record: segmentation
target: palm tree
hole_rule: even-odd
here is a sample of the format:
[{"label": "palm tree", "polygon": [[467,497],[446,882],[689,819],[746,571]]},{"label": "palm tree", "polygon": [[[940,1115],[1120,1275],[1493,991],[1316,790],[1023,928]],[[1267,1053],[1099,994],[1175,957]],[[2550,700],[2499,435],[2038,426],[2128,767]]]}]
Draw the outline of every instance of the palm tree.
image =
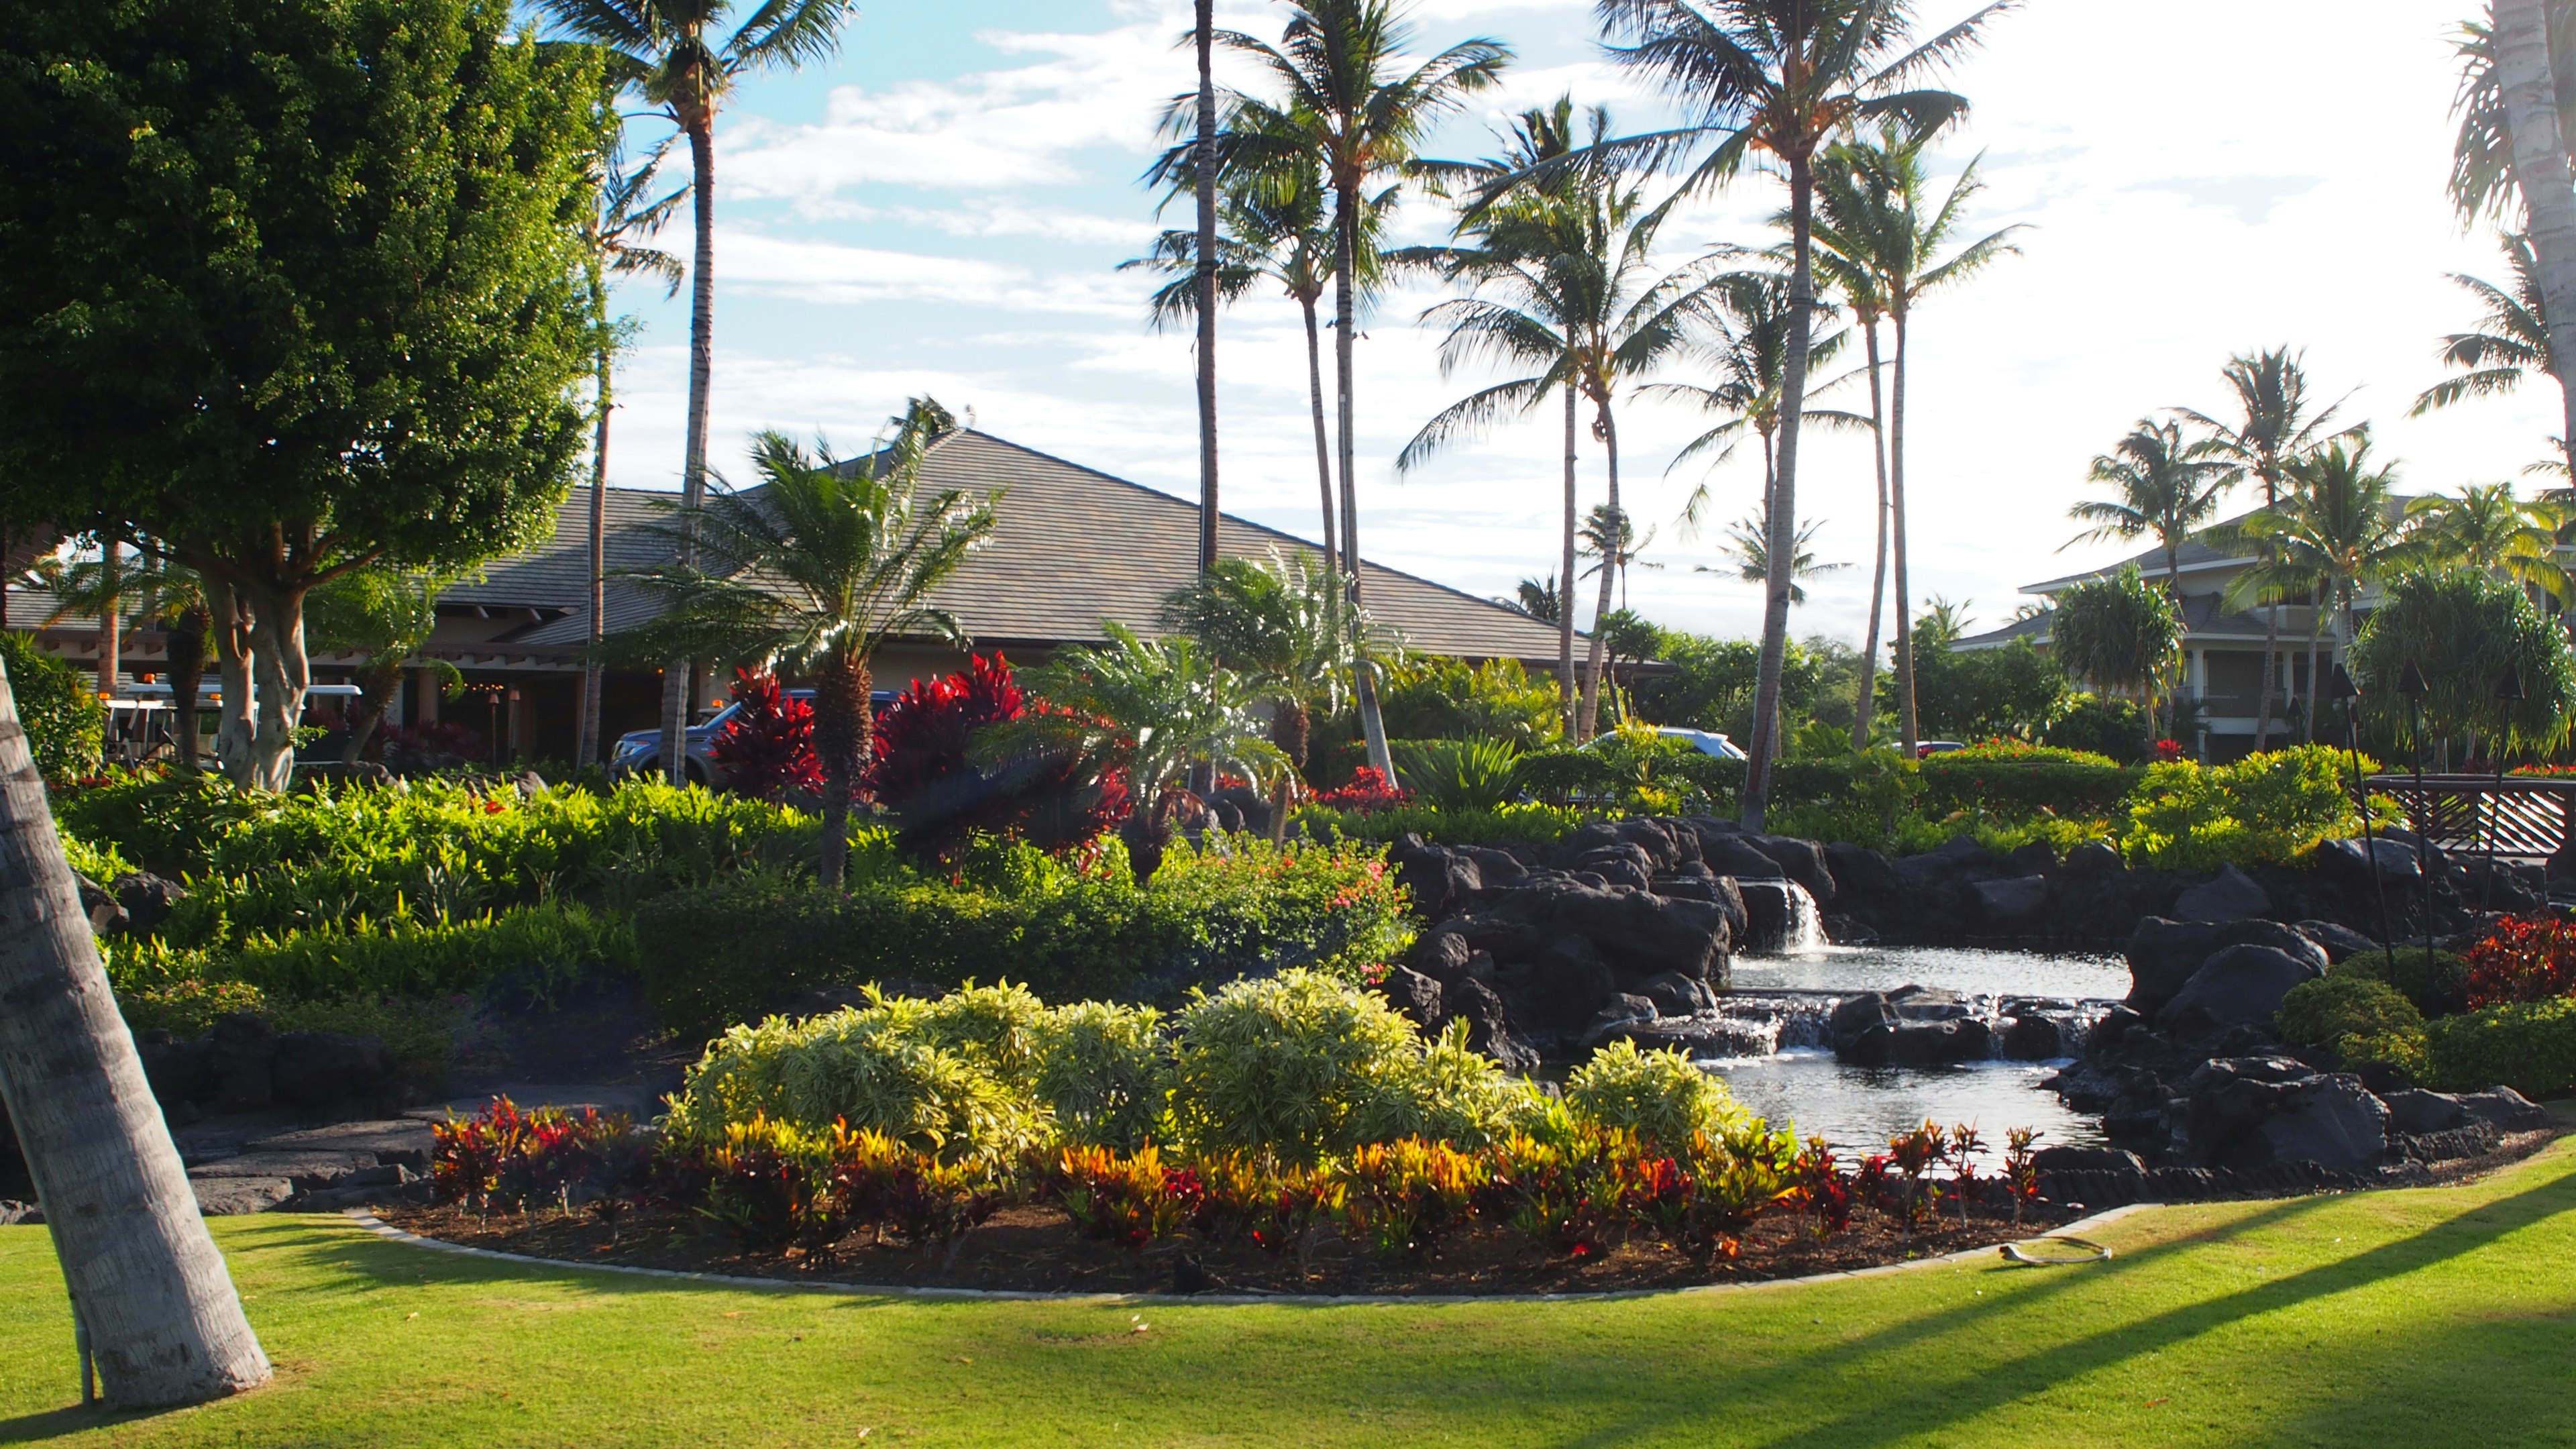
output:
[{"label": "palm tree", "polygon": [[[1821,218],[1814,229],[1826,276],[1848,288],[1856,281],[1882,305],[1893,330],[1893,349],[1884,422],[1890,543],[1894,569],[1896,636],[1893,668],[1901,747],[1911,754],[1919,732],[1913,688],[1915,646],[1911,635],[1910,556],[1905,487],[1910,329],[1914,310],[1926,297],[1969,280],[2004,256],[2020,253],[2008,238],[2025,227],[2013,225],[1956,246],[1968,204],[1985,189],[1978,175],[1981,158],[1973,159],[1936,203],[1923,157],[1931,132],[1910,130],[1889,117],[1875,131],[1832,148],[1816,183]],[[1869,329],[1876,419],[1876,333]]]},{"label": "palm tree", "polygon": [[1138,881],[1152,876],[1171,837],[1173,814],[1190,800],[1186,782],[1195,773],[1234,773],[1260,782],[1294,769],[1285,753],[1268,738],[1246,679],[1219,666],[1211,651],[1187,635],[1147,641],[1112,619],[1101,624],[1111,642],[1106,648],[1069,647],[1026,676],[1029,688],[1057,706],[995,730],[977,749],[997,759],[1034,751],[1070,753],[1127,771],[1131,814],[1121,830]]},{"label": "palm tree", "polygon": [[[2488,24],[2464,24],[2458,48],[2464,71],[2453,112],[2460,118],[2451,186],[2455,206],[2465,220],[2514,216],[2517,201],[2551,343],[2550,358],[2576,357],[2576,176],[2572,176],[2568,144],[2576,124],[2576,29],[2576,13],[2546,0],[2490,0]],[[2562,375],[2562,453],[2576,448],[2576,391]]]},{"label": "palm tree", "polygon": [[[2231,582],[2226,598],[2231,607],[2270,594],[2308,592],[2318,605],[2309,648],[2309,678],[2314,696],[2325,624],[2331,616],[2338,622],[2338,646],[2348,650],[2355,626],[2355,602],[2361,591],[2414,560],[2422,548],[2407,530],[2395,493],[2397,475],[2394,465],[2372,469],[2366,433],[2339,438],[2284,465],[2287,487],[2279,504],[2236,521],[2229,535],[2259,544],[2263,559]],[[2307,710],[2304,737],[2313,743],[2317,710]]]},{"label": "palm tree", "polygon": [[1814,263],[1826,286],[1843,296],[1863,337],[1870,398],[1869,422],[1877,496],[1874,514],[1875,551],[1871,597],[1856,691],[1853,737],[1854,749],[1866,749],[1873,733],[1877,671],[1890,561],[1892,509],[1889,482],[1884,379],[1880,327],[1889,310],[1877,270],[1868,263],[1871,249],[1859,244],[1866,224],[1883,213],[1882,183],[1886,168],[1862,168],[1851,141],[1832,147],[1818,173]]},{"label": "palm tree", "polygon": [[2191,535],[2214,517],[2235,475],[2214,440],[2185,441],[2178,423],[2142,419],[2110,454],[2095,457],[2088,474],[2089,481],[2110,485],[2120,495],[2114,500],[2087,500],[2070,507],[2069,517],[2095,525],[2065,545],[2110,539],[2131,540],[2153,533],[2166,557],[2166,591],[2180,604],[2178,551]]},{"label": "palm tree", "polygon": [[[1763,455],[1763,508],[1777,492],[1779,441],[1784,424],[1786,358],[1794,325],[1788,274],[1756,269],[1724,273],[1708,282],[1689,318],[1695,355],[1719,379],[1714,384],[1658,383],[1645,391],[1693,400],[1703,412],[1726,414],[1727,420],[1708,429],[1677,452],[1671,466],[1713,451],[1711,469],[1727,461],[1748,431],[1759,439]],[[1820,369],[1839,355],[1849,338],[1847,330],[1814,336],[1811,326],[1808,356],[1811,369]],[[1802,422],[1840,428],[1869,428],[1872,421],[1843,410],[1803,408]],[[1685,530],[1697,528],[1714,498],[1705,479],[1688,496],[1680,517]],[[1849,380],[1849,374],[1806,389],[1810,397],[1821,395]],[[1831,313],[1830,304],[1818,302],[1810,310]]]},{"label": "palm tree", "polygon": [[2408,415],[2421,416],[2472,397],[2500,396],[2513,392],[2533,373],[2555,375],[2556,369],[2536,275],[2536,263],[2527,236],[2507,235],[2503,241],[2515,282],[2510,290],[2465,274],[2452,273],[2449,278],[2481,303],[2486,310],[2475,331],[2445,336],[2440,359],[2458,372],[2419,395]]},{"label": "palm tree", "polygon": [[2051,622],[2051,649],[2069,676],[2117,691],[2138,690],[2145,713],[2152,719],[2157,683],[2171,666],[2183,640],[2183,626],[2176,597],[2143,581],[2135,564],[2126,564],[2115,574],[2090,578],[2059,593]]},{"label": "palm tree", "polygon": [[[2277,506],[2286,463],[2307,454],[2335,435],[2326,431],[2342,402],[2338,401],[2311,415],[2308,411],[2308,388],[2302,354],[2292,354],[2286,346],[2260,353],[2235,355],[2221,373],[2234,395],[2240,420],[2233,425],[2185,408],[2176,414],[2207,429],[2218,453],[2261,482],[2265,508]],[[2258,710],[2255,750],[2264,750],[2278,681],[2279,599],[2266,600],[2267,627]]]},{"label": "palm tree", "polygon": [[[406,665],[431,636],[437,625],[436,599],[448,580],[435,573],[372,567],[341,576],[315,589],[308,601],[308,624],[319,647],[332,653],[354,653],[363,656],[354,678],[361,691],[356,708],[346,717],[342,762],[354,765],[379,730]],[[462,673],[447,660],[431,658],[421,662],[451,693],[464,685]]]},{"label": "palm tree", "polygon": [[1692,114],[1685,128],[1619,143],[1646,155],[1675,155],[1712,140],[1716,143],[1687,179],[1686,193],[1734,178],[1757,155],[1786,176],[1791,224],[1791,335],[1783,381],[1783,412],[1769,554],[1772,564],[1758,673],[1751,758],[1743,798],[1745,824],[1759,828],[1767,804],[1771,765],[1779,750],[1777,721],[1790,606],[1799,431],[1807,390],[1810,311],[1815,302],[1813,257],[1814,163],[1818,152],[1858,124],[1895,116],[1920,134],[1947,123],[1967,109],[1963,96],[1918,86],[1917,81],[1975,43],[1985,22],[2015,3],[1996,0],[1922,45],[1910,45],[1912,6],[1904,0],[1598,0],[1616,60],[1653,74]]},{"label": "palm tree", "polygon": [[2429,495],[2412,500],[2405,508],[2409,534],[2429,563],[2473,568],[2563,603],[2576,589],[2576,581],[2556,557],[2560,535],[2571,519],[2570,507],[2556,502],[2518,500],[2511,482],[2465,486],[2460,496]]},{"label": "palm tree", "polygon": [[[853,779],[871,747],[871,661],[887,639],[923,635],[965,649],[970,643],[955,617],[927,599],[996,528],[993,499],[975,503],[960,489],[922,495],[918,475],[929,449],[954,426],[952,417],[932,399],[915,398],[890,439],[864,460],[836,461],[820,443],[814,453],[774,430],[753,437],[753,456],[763,486],[739,493],[725,488],[659,531],[674,545],[699,537],[705,566],[681,560],[626,575],[667,603],[663,616],[610,640],[610,647],[651,658],[678,653],[742,660],[807,675],[814,684],[814,745],[824,775],[821,883],[830,890],[841,884]],[[681,733],[665,733],[664,754],[685,756]]]},{"label": "palm tree", "polygon": [[[1414,34],[1389,0],[1299,0],[1276,47],[1239,32],[1221,34],[1217,42],[1246,57],[1278,88],[1273,100],[1237,93],[1228,97],[1230,155],[1225,162],[1265,169],[1290,155],[1308,156],[1320,168],[1332,196],[1336,309],[1335,355],[1341,554],[1354,607],[1360,603],[1362,567],[1357,544],[1354,365],[1365,214],[1373,187],[1389,190],[1421,172],[1419,148],[1432,127],[1476,93],[1492,87],[1511,55],[1507,46],[1480,37],[1454,45],[1406,70],[1402,58]],[[1358,701],[1372,765],[1393,777],[1372,679],[1364,671],[1358,679]]]},{"label": "palm tree", "polygon": [[[588,513],[590,582],[590,656],[584,666],[582,706],[575,756],[577,766],[599,760],[602,674],[598,650],[604,635],[605,587],[605,495],[615,362],[631,331],[631,320],[609,317],[607,276],[648,276],[663,282],[666,298],[675,295],[687,272],[675,256],[642,243],[642,238],[656,232],[689,191],[686,183],[659,197],[651,197],[668,144],[655,147],[631,169],[621,167],[613,145],[598,152],[597,207],[586,226],[585,278],[597,333],[593,355],[595,396],[594,453]],[[612,90],[607,102],[613,107],[618,91]]]},{"label": "palm tree", "polygon": [[[713,131],[719,108],[739,78],[759,71],[796,68],[834,53],[841,24],[855,9],[855,0],[765,0],[737,20],[734,0],[538,0],[560,33],[603,49],[613,83],[631,87],[687,140],[691,161],[689,189],[694,223],[689,392],[681,513],[685,527],[696,519],[706,494],[706,451],[712,367],[714,152]],[[674,658],[665,665],[662,726],[665,740],[682,739],[688,710],[688,661]],[[673,784],[685,784],[685,751],[667,750],[665,764]],[[694,564],[696,543],[693,535],[682,540],[680,564]]]},{"label": "palm tree", "polygon": [[1400,657],[1403,644],[1394,632],[1362,616],[1355,621],[1345,618],[1337,577],[1304,550],[1284,557],[1273,549],[1265,562],[1229,558],[1164,599],[1163,626],[1188,634],[1272,703],[1272,739],[1287,760],[1302,770],[1308,758],[1308,726],[1313,710],[1338,711],[1357,671]]},{"label": "palm tree", "polygon": [[0,670],[0,900],[0,996],[0,1087],[43,1208],[69,1293],[84,1356],[95,1355],[109,1404],[127,1410],[200,1402],[253,1388],[271,1378],[271,1367],[244,1315],[221,1254],[205,1228],[183,1166],[117,1005],[79,898],[4,670]]},{"label": "palm tree", "polygon": [[1557,624],[1566,616],[1565,601],[1559,581],[1561,575],[1551,574],[1546,579],[1526,578],[1519,581],[1512,597],[1497,601],[1543,623]]},{"label": "palm tree", "polygon": [[1195,99],[1194,177],[1193,297],[1196,328],[1195,362],[1201,473],[1198,564],[1202,571],[1216,566],[1220,510],[1216,365],[1216,316],[1219,293],[1217,123],[1216,93],[1213,76],[1213,0],[1196,0],[1193,30],[1197,75]]},{"label": "palm tree", "polygon": [[[1724,551],[1734,562],[1732,567],[1712,568],[1702,564],[1696,571],[1710,573],[1731,573],[1745,581],[1767,584],[1770,573],[1767,552],[1770,532],[1767,521],[1758,511],[1729,526],[1726,534],[1730,542]],[[1790,570],[1796,580],[1848,569],[1850,563],[1817,563],[1812,547],[1813,538],[1823,524],[1809,519],[1796,530],[1797,555]],[[1793,585],[1793,604],[1803,604],[1807,597],[1802,586]]]}]

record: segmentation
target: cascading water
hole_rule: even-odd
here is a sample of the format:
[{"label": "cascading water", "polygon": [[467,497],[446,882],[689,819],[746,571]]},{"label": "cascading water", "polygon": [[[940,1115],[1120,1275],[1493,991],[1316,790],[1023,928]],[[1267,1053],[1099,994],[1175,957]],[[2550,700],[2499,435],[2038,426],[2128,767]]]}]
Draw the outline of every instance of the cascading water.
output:
[{"label": "cascading water", "polygon": [[1820,909],[1811,894],[1796,881],[1788,881],[1787,885],[1788,923],[1785,933],[1784,952],[1788,954],[1803,954],[1821,951],[1830,943],[1825,930]]}]

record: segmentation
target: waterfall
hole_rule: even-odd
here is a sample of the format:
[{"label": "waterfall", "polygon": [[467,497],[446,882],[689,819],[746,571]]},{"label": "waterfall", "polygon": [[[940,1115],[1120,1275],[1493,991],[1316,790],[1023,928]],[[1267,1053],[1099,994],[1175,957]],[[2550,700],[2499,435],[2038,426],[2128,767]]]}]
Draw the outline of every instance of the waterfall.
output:
[{"label": "waterfall", "polygon": [[1787,883],[1789,915],[1784,951],[1793,954],[1820,952],[1830,944],[1817,903],[1806,889],[1794,880]]}]

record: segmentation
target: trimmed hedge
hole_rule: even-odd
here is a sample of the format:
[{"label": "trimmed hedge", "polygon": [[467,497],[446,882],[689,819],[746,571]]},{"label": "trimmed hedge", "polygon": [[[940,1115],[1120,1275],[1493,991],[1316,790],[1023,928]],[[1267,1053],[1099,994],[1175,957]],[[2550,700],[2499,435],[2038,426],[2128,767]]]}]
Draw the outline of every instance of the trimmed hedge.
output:
[{"label": "trimmed hedge", "polygon": [[1919,763],[1920,806],[1926,813],[1941,817],[1957,811],[2022,818],[2046,812],[2062,816],[2107,816],[2118,810],[2145,777],[2145,770],[2103,762],[2098,764],[2045,760],[1963,758],[1955,754],[1933,756]]},{"label": "trimmed hedge", "polygon": [[2477,1091],[2502,1083],[2534,1099],[2554,1097],[2576,1092],[2576,999],[2499,1005],[2430,1022],[2425,1034],[2431,1086],[2450,1091]]}]

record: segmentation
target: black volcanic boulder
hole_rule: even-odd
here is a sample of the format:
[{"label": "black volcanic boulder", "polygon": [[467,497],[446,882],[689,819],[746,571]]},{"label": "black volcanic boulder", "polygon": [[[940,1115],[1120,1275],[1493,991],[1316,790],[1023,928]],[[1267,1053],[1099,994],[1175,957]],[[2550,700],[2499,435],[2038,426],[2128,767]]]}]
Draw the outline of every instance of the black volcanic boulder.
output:
[{"label": "black volcanic boulder", "polygon": [[1828,1035],[1839,1059],[1848,1063],[1867,1066],[1925,1066],[1983,1059],[1993,1055],[1994,1035],[1985,1022],[1976,1018],[1967,999],[1954,992],[1909,985],[1888,993],[1865,992],[1838,1003],[1828,1022]]},{"label": "black volcanic boulder", "polygon": [[2294,987],[2323,973],[2315,962],[2269,945],[2230,945],[2214,953],[2157,1015],[2158,1027],[2180,1038],[2208,1038],[2239,1027],[2269,1032],[2284,997]]},{"label": "black volcanic boulder", "polygon": [[1567,860],[1564,867],[1570,871],[1588,872],[1600,876],[1605,883],[1643,890],[1651,888],[1656,872],[1655,860],[1643,847],[1623,842],[1593,848]]},{"label": "black volcanic boulder", "polygon": [[2020,925],[2040,915],[2049,900],[2049,883],[2046,876],[2036,874],[1974,883],[1968,889],[1983,923],[1998,927]]},{"label": "black volcanic boulder", "polygon": [[1686,1017],[1705,1011],[1716,1011],[1718,1000],[1703,980],[1676,972],[1667,972],[1646,981],[1635,988],[1635,993],[1651,1002],[1659,1016]]},{"label": "black volcanic boulder", "polygon": [[1412,896],[1416,911],[1425,919],[1436,921],[1464,907],[1484,886],[1478,861],[1461,851],[1424,843],[1418,834],[1407,833],[1389,849],[1389,859],[1396,868],[1398,880]]},{"label": "black volcanic boulder", "polygon": [[2139,919],[2124,949],[2134,982],[2125,1004],[2149,1017],[2159,1012],[2216,951],[2234,945],[2262,945],[2311,962],[2320,974],[2328,963],[2326,951],[2292,928],[2271,921],[2189,922],[2150,916]]},{"label": "black volcanic boulder", "polygon": [[2232,864],[2224,865],[2209,881],[2185,889],[2175,901],[2174,915],[2186,921],[2231,922],[2263,916],[2272,908],[2269,896],[2260,885]]},{"label": "black volcanic boulder", "polygon": [[1507,1001],[1521,1012],[1530,1023],[1544,1029],[1571,1031],[1587,1020],[1617,992],[1617,979],[1588,938],[1570,933],[1558,938],[1531,959],[1499,965],[1498,982]]},{"label": "black volcanic boulder", "polygon": [[1587,937],[1613,967],[1634,978],[1674,971],[1702,980],[1716,980],[1732,942],[1733,927],[1725,903],[1660,897],[1646,891],[1616,887],[1595,888],[1570,883],[1536,886],[1514,894],[1529,901],[1548,927]]},{"label": "black volcanic boulder", "polygon": [[1888,857],[1879,851],[1846,842],[1837,842],[1825,846],[1827,866],[1835,882],[1838,895],[1848,893],[1876,901],[1892,895],[1898,887],[1898,878]]},{"label": "black volcanic boulder", "polygon": [[2324,952],[2330,966],[2341,962],[2351,956],[2379,949],[2377,944],[2357,930],[2331,921],[2303,920],[2295,924],[2294,929]]},{"label": "black volcanic boulder", "polygon": [[2388,1160],[2388,1109],[2351,1074],[2320,1072],[2293,1059],[2278,1057],[2236,1057],[2205,1062],[2187,1079],[2182,1140],[2189,1166],[2254,1170],[2279,1164],[2310,1163],[2335,1172],[2368,1173]]},{"label": "black volcanic boulder", "polygon": [[1824,849],[1816,841],[1777,835],[1748,835],[1742,838],[1776,864],[1779,873],[1801,885],[1819,906],[1830,904],[1836,896],[1836,882],[1830,870]]},{"label": "black volcanic boulder", "polygon": [[1702,859],[1707,868],[1717,876],[1741,879],[1787,879],[1777,860],[1754,846],[1748,836],[1736,835],[1704,839],[1702,843]]},{"label": "black volcanic boulder", "polygon": [[1427,1033],[1443,1018],[1443,985],[1438,979],[1407,967],[1398,966],[1389,970],[1379,989],[1393,1007]]},{"label": "black volcanic boulder", "polygon": [[391,1087],[394,1064],[381,1037],[322,1031],[296,1031],[278,1035],[270,1068],[274,1099],[299,1107],[318,1108],[348,1100],[380,1097]]},{"label": "black volcanic boulder", "polygon": [[1568,862],[1604,848],[1629,847],[1644,854],[1648,873],[1669,872],[1684,858],[1669,829],[1658,821],[1638,819],[1614,821],[1596,821],[1580,827],[1565,840],[1559,850],[1559,859]]},{"label": "black volcanic boulder", "polygon": [[1539,1053],[1512,1028],[1504,1003],[1492,987],[1480,979],[1464,978],[1443,988],[1444,1015],[1439,1027],[1444,1031],[1451,1020],[1468,1022],[1467,1045],[1489,1056],[1509,1072],[1524,1073],[1537,1069],[1541,1060]]}]

